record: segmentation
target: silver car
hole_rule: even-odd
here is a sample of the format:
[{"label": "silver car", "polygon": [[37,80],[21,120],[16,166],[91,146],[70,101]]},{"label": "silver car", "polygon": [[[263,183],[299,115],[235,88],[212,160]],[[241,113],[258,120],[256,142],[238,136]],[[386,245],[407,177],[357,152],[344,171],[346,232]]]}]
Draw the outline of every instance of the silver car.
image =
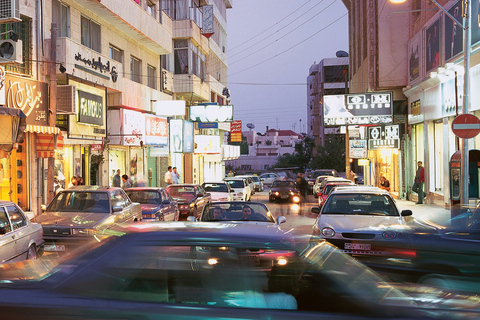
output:
[{"label": "silver car", "polygon": [[31,222],[22,210],[15,203],[7,201],[0,201],[0,261],[3,262],[27,259],[36,259],[37,255],[41,255],[44,243],[41,225]]}]

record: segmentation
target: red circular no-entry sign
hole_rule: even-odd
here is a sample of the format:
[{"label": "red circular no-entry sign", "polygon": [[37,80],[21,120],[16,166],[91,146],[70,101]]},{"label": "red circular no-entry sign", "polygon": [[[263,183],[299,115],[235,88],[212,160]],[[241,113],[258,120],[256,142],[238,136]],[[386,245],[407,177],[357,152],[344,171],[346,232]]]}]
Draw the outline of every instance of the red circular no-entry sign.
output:
[{"label": "red circular no-entry sign", "polygon": [[463,114],[458,116],[453,120],[452,125],[452,130],[455,135],[460,138],[467,139],[475,137],[480,131],[480,119],[474,115],[470,114]]}]

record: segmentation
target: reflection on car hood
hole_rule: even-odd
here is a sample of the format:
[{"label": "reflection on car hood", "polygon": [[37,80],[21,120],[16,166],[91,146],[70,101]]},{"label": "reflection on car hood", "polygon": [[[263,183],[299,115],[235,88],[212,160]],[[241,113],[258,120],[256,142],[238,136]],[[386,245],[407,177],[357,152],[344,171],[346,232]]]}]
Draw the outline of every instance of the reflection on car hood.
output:
[{"label": "reflection on car hood", "polygon": [[229,197],[229,193],[225,192],[208,192],[211,194],[211,198],[212,200],[225,199]]},{"label": "reflection on car hood", "polygon": [[333,228],[336,230],[344,230],[367,231],[371,232],[376,230],[380,231],[385,229],[404,224],[401,217],[385,216],[373,216],[351,215],[331,214],[333,215],[326,214],[322,214],[319,223],[322,228],[328,226]]},{"label": "reflection on car hood", "polygon": [[194,201],[195,199],[196,198],[186,197],[176,197],[174,198],[173,199],[173,200],[178,202],[179,206],[181,204],[188,204]]},{"label": "reflection on car hood", "polygon": [[160,209],[160,205],[158,204],[141,204],[141,208],[143,213],[154,212],[155,212]]},{"label": "reflection on car hood", "polygon": [[82,228],[92,227],[109,218],[112,214],[100,213],[71,212],[47,212],[49,213],[44,213],[36,217],[34,220],[42,225],[54,225],[76,227],[84,227]]}]

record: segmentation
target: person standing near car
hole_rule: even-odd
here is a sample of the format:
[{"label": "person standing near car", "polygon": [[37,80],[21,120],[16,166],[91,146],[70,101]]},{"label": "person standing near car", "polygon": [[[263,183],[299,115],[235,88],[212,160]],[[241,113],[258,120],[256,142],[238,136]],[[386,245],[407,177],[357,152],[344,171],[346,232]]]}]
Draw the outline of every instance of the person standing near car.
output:
[{"label": "person standing near car", "polygon": [[172,167],[170,166],[168,166],[167,171],[165,174],[165,182],[166,186],[173,184]]},{"label": "person standing near car", "polygon": [[117,169],[117,171],[112,180],[112,187],[121,187],[121,182],[120,169]]},{"label": "person standing near car", "polygon": [[425,172],[422,161],[418,161],[417,166],[418,164],[418,168],[415,177],[415,183],[417,183],[418,187],[418,200],[415,204],[423,204],[423,199],[425,196],[423,189],[425,180]]},{"label": "person standing near car", "polygon": [[179,183],[180,175],[178,172],[176,167],[173,167],[172,176],[173,184],[177,184]]},{"label": "person standing near car", "polygon": [[295,180],[298,190],[299,188],[300,193],[304,199],[306,197],[307,191],[308,186],[306,181],[302,173],[300,171],[297,175],[296,182]]}]

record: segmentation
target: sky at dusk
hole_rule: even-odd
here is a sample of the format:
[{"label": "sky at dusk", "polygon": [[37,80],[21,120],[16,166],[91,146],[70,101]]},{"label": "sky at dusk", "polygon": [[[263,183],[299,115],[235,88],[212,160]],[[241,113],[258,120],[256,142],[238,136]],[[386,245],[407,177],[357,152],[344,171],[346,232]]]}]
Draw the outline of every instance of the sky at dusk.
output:
[{"label": "sky at dusk", "polygon": [[333,58],[338,50],[348,51],[348,20],[347,11],[341,0],[234,0],[231,9],[227,9],[228,41],[227,53],[228,59],[228,86],[231,96],[231,102],[234,106],[234,120],[242,120],[243,130],[248,130],[247,123],[254,123],[255,131],[264,133],[266,127],[299,132],[307,132],[307,79],[310,67],[325,58]]}]

